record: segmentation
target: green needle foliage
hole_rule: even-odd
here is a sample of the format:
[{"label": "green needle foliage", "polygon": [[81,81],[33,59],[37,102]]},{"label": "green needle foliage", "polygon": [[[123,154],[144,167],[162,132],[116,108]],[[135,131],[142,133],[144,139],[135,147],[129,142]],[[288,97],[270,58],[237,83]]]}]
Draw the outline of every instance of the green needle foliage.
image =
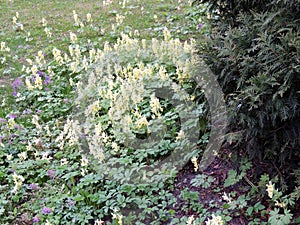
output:
[{"label": "green needle foliage", "polygon": [[211,38],[205,44],[200,46],[200,52],[213,71],[217,75],[226,97],[232,121],[231,132],[228,136],[231,143],[235,143],[241,149],[246,149],[250,156],[273,160],[285,169],[289,169],[299,167],[300,107],[299,108],[300,92],[300,4],[300,0],[256,0],[252,1],[244,0],[196,0],[196,4],[204,3],[209,4],[209,9],[211,14],[212,30]]}]

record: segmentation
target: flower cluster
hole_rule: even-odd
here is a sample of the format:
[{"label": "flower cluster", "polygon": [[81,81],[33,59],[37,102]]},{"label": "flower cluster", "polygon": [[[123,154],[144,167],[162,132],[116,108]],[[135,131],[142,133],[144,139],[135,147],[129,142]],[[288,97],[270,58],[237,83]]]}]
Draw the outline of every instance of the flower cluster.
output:
[{"label": "flower cluster", "polygon": [[77,26],[84,27],[84,26],[83,22],[81,22],[78,16],[78,15],[74,9],[73,11],[74,25],[75,26]]},{"label": "flower cluster", "polygon": [[118,225],[122,225],[123,223],[122,219],[123,217],[124,216],[119,213],[118,214],[118,210],[114,209],[114,212],[112,214],[112,218],[113,220],[116,219],[118,223]]},{"label": "flower cluster", "polygon": [[46,33],[47,38],[51,38],[52,37],[52,33],[50,28],[46,27],[44,29],[45,35]]},{"label": "flower cluster", "polygon": [[193,215],[189,217],[188,218],[186,225],[195,225],[194,219],[195,220]]},{"label": "flower cluster", "polygon": [[[179,141],[185,138],[185,136],[184,131],[180,130],[177,135],[176,140],[177,141]],[[197,161],[197,160],[196,159],[196,161]]]},{"label": "flower cluster", "polygon": [[123,22],[125,18],[125,16],[118,14],[116,14],[116,22],[117,26],[120,26]]},{"label": "flower cluster", "polygon": [[72,44],[75,44],[77,42],[77,38],[76,34],[75,34],[71,32],[70,33],[70,39]]},{"label": "flower cluster", "polygon": [[197,161],[197,157],[193,157],[191,160],[194,166],[194,171],[197,172],[199,168],[198,162]]},{"label": "flower cluster", "polygon": [[159,100],[156,96],[155,98],[155,94],[153,94],[149,97],[151,98],[150,100],[150,104],[152,112],[154,115],[155,116],[156,116],[160,117],[160,113],[164,110],[163,109],[160,104]]},{"label": "flower cluster", "polygon": [[204,223],[207,225],[222,225],[224,224],[221,216],[216,216],[213,214],[211,219],[209,219]]},{"label": "flower cluster", "polygon": [[89,23],[92,22],[92,17],[91,13],[87,13],[86,17],[87,19],[88,24]]},{"label": "flower cluster", "polygon": [[14,17],[13,15],[13,25],[16,27],[13,27],[17,30],[22,30],[23,32],[24,28],[24,25],[23,24],[19,22],[19,12],[16,12]]},{"label": "flower cluster", "polygon": [[75,121],[68,119],[67,120],[63,130],[60,134],[56,139],[56,143],[57,143],[59,148],[62,149],[63,149],[65,143],[67,140],[67,143],[71,146],[78,145],[79,143],[79,139],[81,131],[80,124],[79,126],[79,121],[75,120]]},{"label": "flower cluster", "polygon": [[[6,53],[10,52],[10,48],[8,46],[7,47],[5,42],[1,42],[0,47],[0,54],[1,52]],[[7,60],[6,56],[3,54],[3,57],[0,57],[0,64],[4,64]]]},{"label": "flower cluster", "polygon": [[271,198],[273,197],[275,186],[274,188],[274,183],[273,185],[271,181],[270,180],[268,184],[266,184],[268,196]]},{"label": "flower cluster", "polygon": [[46,19],[43,17],[41,23],[43,27],[46,27],[48,23]]},{"label": "flower cluster", "polygon": [[6,43],[5,42],[1,42],[0,49],[1,52],[10,52],[10,48],[6,46]]},{"label": "flower cluster", "polygon": [[113,0],[103,0],[103,6],[108,6],[112,4],[113,2]]},{"label": "flower cluster", "polygon": [[24,181],[25,180],[23,176],[19,175],[18,176],[15,172],[13,175],[14,184],[15,184],[13,191],[15,193],[17,192],[22,185]]},{"label": "flower cluster", "polygon": [[228,195],[226,194],[228,193],[224,192],[222,197],[224,201],[229,202],[227,203],[231,203],[232,202],[232,198]]}]

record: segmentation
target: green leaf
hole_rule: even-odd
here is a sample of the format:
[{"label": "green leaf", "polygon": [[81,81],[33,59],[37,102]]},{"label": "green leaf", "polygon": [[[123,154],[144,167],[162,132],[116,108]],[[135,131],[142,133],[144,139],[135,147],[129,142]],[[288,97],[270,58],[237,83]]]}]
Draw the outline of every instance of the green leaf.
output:
[{"label": "green leaf", "polygon": [[253,211],[253,207],[251,206],[247,208],[247,213],[250,217],[251,216]]}]

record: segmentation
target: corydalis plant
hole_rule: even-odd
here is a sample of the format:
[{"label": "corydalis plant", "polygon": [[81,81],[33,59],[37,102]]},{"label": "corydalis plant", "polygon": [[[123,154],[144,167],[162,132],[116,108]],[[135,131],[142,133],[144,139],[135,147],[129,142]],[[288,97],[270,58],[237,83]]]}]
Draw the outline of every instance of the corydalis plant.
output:
[{"label": "corydalis plant", "polygon": [[[182,42],[178,39],[172,39],[170,32],[165,28],[164,33],[164,40],[153,39],[149,42],[130,37],[128,35],[122,34],[115,44],[104,43],[103,50],[95,49],[89,51],[89,56],[78,55],[70,49],[74,62],[70,61],[67,65],[72,65],[82,59],[88,61],[88,73],[81,73],[81,77],[77,82],[72,80],[72,85],[76,86],[77,96],[75,102],[77,106],[75,119],[66,124],[63,133],[57,140],[60,146],[69,135],[67,129],[71,134],[75,133],[67,127],[78,120],[82,129],[80,146],[89,153],[95,156],[100,164],[105,159],[112,163],[113,159],[118,161],[119,156],[132,157],[126,164],[138,160],[140,165],[149,164],[150,157],[152,162],[168,155],[176,148],[180,148],[190,142],[184,134],[184,129],[194,129],[195,124],[185,123],[179,124],[179,114],[186,110],[183,104],[193,99],[181,86],[188,83],[195,62],[193,42]],[[136,150],[153,152],[142,157],[138,154],[132,154],[132,147]],[[169,143],[168,151],[161,153],[158,146],[164,143]],[[164,90],[160,96],[156,96],[155,90]],[[152,134],[161,132],[160,136],[153,138]],[[182,103],[173,105],[172,101]],[[73,142],[67,138],[67,142],[71,141],[69,144],[73,145]],[[168,132],[166,125],[170,128]],[[182,125],[182,130],[178,129]],[[82,72],[87,69],[83,68]]]}]

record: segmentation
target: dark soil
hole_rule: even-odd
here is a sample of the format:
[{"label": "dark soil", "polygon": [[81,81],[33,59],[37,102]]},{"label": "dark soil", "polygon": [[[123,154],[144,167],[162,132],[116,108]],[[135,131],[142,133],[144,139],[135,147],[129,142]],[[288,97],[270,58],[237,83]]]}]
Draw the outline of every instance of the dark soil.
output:
[{"label": "dark soil", "polygon": [[[214,212],[219,209],[222,209],[224,203],[227,203],[221,198],[224,192],[228,193],[234,190],[240,195],[245,194],[251,189],[250,185],[243,181],[240,182],[228,188],[223,187],[224,182],[230,169],[235,169],[233,163],[229,160],[225,160],[217,156],[214,162],[201,174],[214,177],[214,181],[209,188],[195,187],[190,184],[192,179],[194,179],[199,172],[194,172],[194,166],[190,163],[181,171],[179,173],[175,182],[175,188],[173,193],[177,197],[178,201],[176,207],[172,208],[177,212],[176,217],[189,216],[194,215],[194,217],[197,217],[197,213],[192,211],[187,212],[181,211],[181,206],[186,203],[181,197],[181,191],[187,188],[191,191],[199,193],[199,200],[202,204],[204,208],[210,208],[209,212],[213,213]],[[248,224],[248,221],[246,217],[242,215],[235,216],[231,215],[233,218],[228,224],[235,225],[240,225]],[[214,202],[214,208],[209,207],[211,202]],[[222,154],[226,154],[226,150],[224,148]]]},{"label": "dark soil", "polygon": [[[276,171],[272,162],[263,162],[257,159],[252,159],[252,168],[247,173],[245,177],[239,182],[234,185],[224,188],[224,182],[230,169],[238,170],[239,162],[236,162],[229,157],[229,150],[224,148],[220,152],[218,157],[216,157],[212,164],[204,171],[201,173],[208,176],[212,176],[214,179],[209,188],[195,187],[191,186],[191,181],[199,172],[195,172],[192,163],[188,163],[179,173],[175,182],[174,194],[178,200],[176,206],[172,209],[177,212],[176,217],[179,218],[183,216],[191,216],[198,217],[197,212],[191,210],[189,211],[182,211],[182,206],[187,203],[181,198],[181,191],[187,188],[191,191],[198,192],[199,194],[199,200],[206,209],[211,213],[213,213],[218,210],[222,210],[223,206],[226,202],[221,198],[225,191],[227,194],[233,191],[237,193],[237,197],[242,195],[246,195],[251,189],[251,185],[257,184],[261,175],[265,173],[270,174],[277,174],[273,172]],[[259,213],[252,215],[250,218],[245,211],[237,210],[231,215],[232,219],[228,224],[233,225],[241,225],[248,224],[252,218],[260,218],[262,222],[268,220],[267,216],[262,217]],[[265,206],[269,206],[264,192],[264,188],[262,188],[262,198],[253,199],[247,204],[253,205],[258,202],[262,202]],[[298,201],[293,212],[294,218],[298,218],[300,215],[300,204]],[[241,153],[238,158],[245,157],[244,153]],[[210,202],[214,202],[214,207],[210,207]]]}]

